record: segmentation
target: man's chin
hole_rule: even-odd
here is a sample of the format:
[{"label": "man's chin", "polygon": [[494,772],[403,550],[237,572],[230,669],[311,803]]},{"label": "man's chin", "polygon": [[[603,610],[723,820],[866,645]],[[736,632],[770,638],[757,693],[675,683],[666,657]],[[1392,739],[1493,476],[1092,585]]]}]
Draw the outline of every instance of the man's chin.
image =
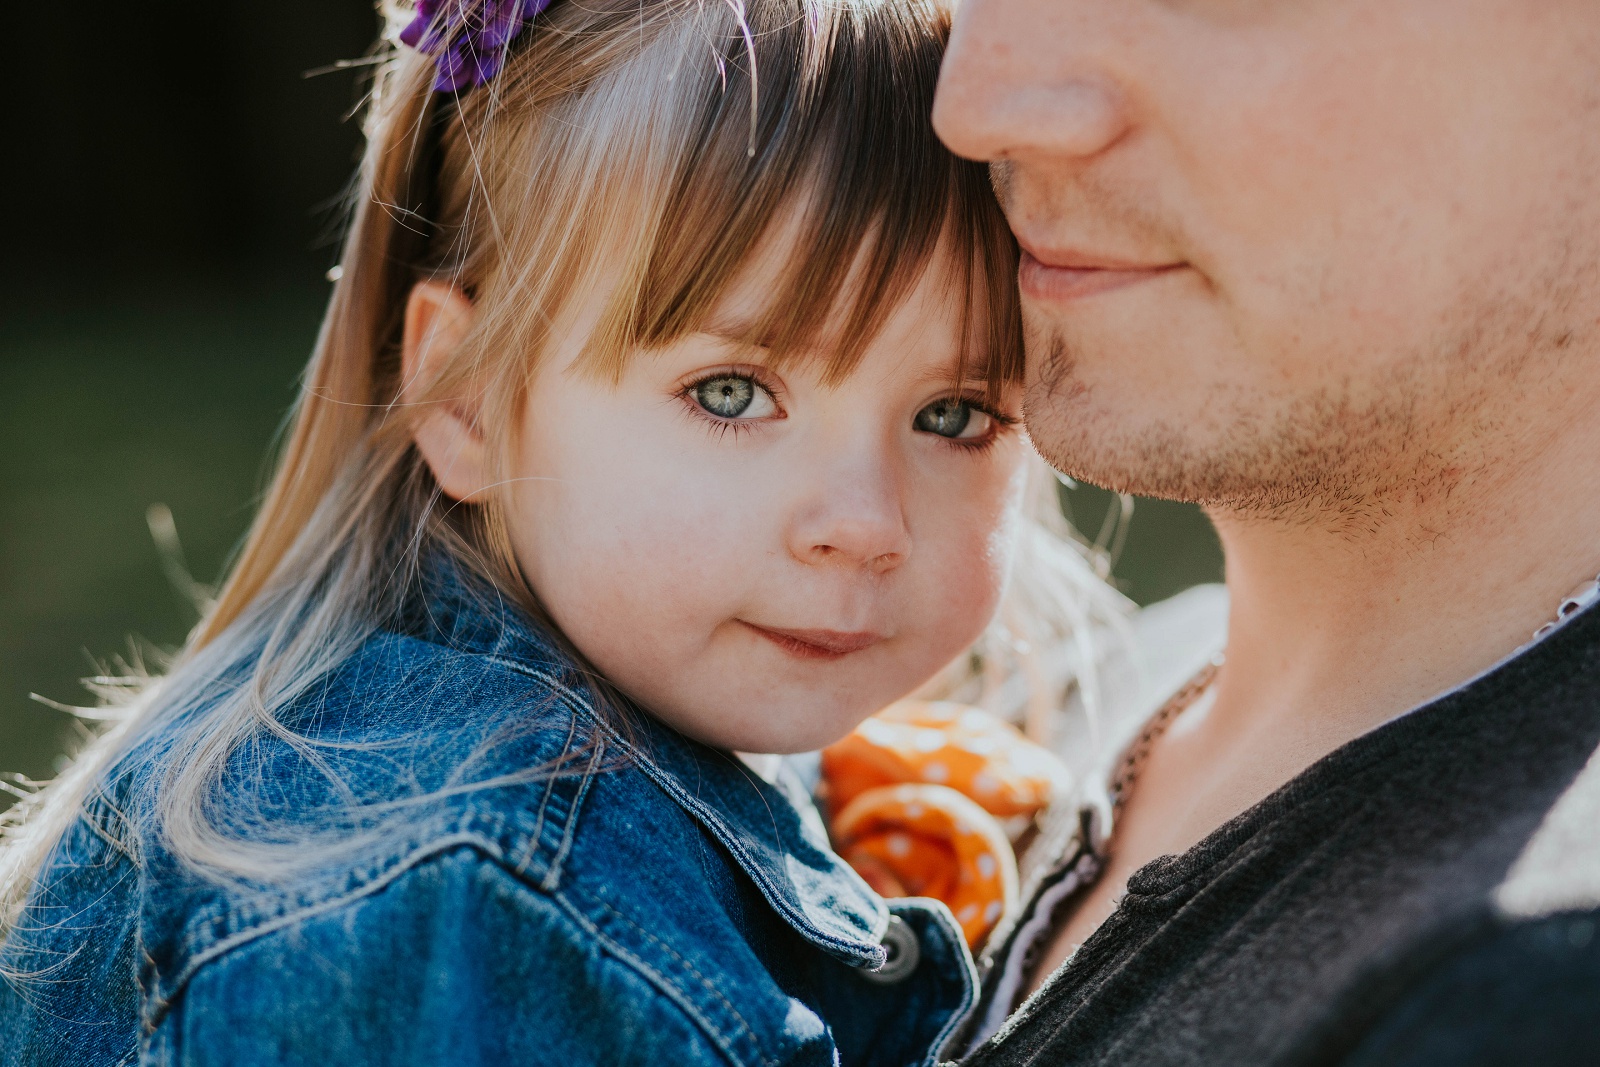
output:
[{"label": "man's chin", "polygon": [[1122,404],[1107,404],[1104,391],[1069,385],[1063,378],[1048,388],[1029,388],[1025,398],[1025,419],[1034,448],[1057,470],[1077,480],[1116,492],[1206,506],[1251,510],[1272,500],[1275,509],[1289,480],[1274,468],[1273,455],[1279,451],[1266,441],[1252,440],[1240,431],[1245,420],[1234,420],[1231,428],[1218,427],[1206,413],[1156,410],[1136,396],[1121,397]]},{"label": "man's chin", "polygon": [[[1036,329],[1029,334],[1030,371],[1024,398],[1025,422],[1034,447],[1054,468],[1079,481],[1118,492],[1210,507],[1277,512],[1291,496],[1315,489],[1295,485],[1320,450],[1303,440],[1303,432],[1319,421],[1309,411],[1304,419],[1271,419],[1275,398],[1257,395],[1249,405],[1239,401],[1240,391],[1206,388],[1206,383],[1182,379],[1183,360],[1173,357],[1171,383],[1160,389],[1133,384],[1161,379],[1146,367],[1135,377],[1108,352],[1084,345],[1070,345],[1059,335]],[[1094,353],[1085,359],[1074,352]]]},{"label": "man's chin", "polygon": [[1184,458],[1193,446],[1171,434],[1121,430],[1114,432],[1094,432],[1091,420],[1057,419],[1028,411],[1029,432],[1035,447],[1051,466],[1074,479],[1117,492],[1195,503],[1206,503]]},{"label": "man's chin", "polygon": [[1029,378],[1024,398],[1025,423],[1034,447],[1051,466],[1072,478],[1115,491],[1176,499],[1172,465],[1177,457],[1189,454],[1193,444],[1168,428],[1151,425],[1148,411],[1141,410],[1132,397],[1117,405],[1108,405],[1104,388],[1092,388],[1080,375],[1080,367],[1066,353],[1065,346],[1053,346],[1040,358]]},{"label": "man's chin", "polygon": [[1154,421],[1148,412],[1089,410],[1087,403],[1068,411],[1036,403],[1031,395],[1025,412],[1034,448],[1056,469],[1077,480],[1117,492],[1202,506],[1214,516],[1224,513],[1264,520],[1301,523],[1331,516],[1346,534],[1355,534],[1380,520],[1384,511],[1385,487],[1353,473],[1352,458],[1336,447],[1317,448],[1317,441],[1332,441],[1331,430],[1318,435],[1317,424],[1280,427],[1278,435],[1264,436],[1241,432],[1253,420],[1237,420],[1231,429],[1208,435],[1209,419],[1172,412],[1165,421]]}]

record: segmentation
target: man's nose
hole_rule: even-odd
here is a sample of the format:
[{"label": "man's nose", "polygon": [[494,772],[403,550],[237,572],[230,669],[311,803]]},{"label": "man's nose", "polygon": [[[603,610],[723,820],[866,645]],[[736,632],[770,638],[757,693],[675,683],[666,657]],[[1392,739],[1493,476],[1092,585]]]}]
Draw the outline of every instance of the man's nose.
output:
[{"label": "man's nose", "polygon": [[804,564],[864,568],[875,574],[885,574],[903,564],[911,553],[911,536],[905,509],[903,478],[889,457],[858,449],[839,457],[839,463],[819,465],[818,473],[824,475],[811,482],[808,492],[797,504],[786,538],[791,555]]},{"label": "man's nose", "polygon": [[934,129],[954,153],[985,162],[1040,154],[1062,159],[1093,157],[1117,142],[1129,127],[1124,95],[1102,60],[1105,48],[1115,37],[1095,14],[1106,6],[1101,0],[961,0],[943,65],[933,112]]}]

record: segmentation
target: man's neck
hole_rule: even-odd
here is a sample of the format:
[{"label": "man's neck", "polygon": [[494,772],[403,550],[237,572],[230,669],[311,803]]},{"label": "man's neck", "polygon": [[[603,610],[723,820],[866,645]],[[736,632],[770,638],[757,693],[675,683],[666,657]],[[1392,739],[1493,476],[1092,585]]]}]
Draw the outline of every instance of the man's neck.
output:
[{"label": "man's neck", "polygon": [[1317,524],[1308,508],[1291,519],[1213,512],[1226,553],[1231,603],[1227,658],[1208,694],[1179,713],[1150,751],[1116,826],[1107,871],[1056,936],[1035,979],[1040,981],[1105,919],[1131,873],[1158,856],[1183,852],[1341,745],[1488,669],[1530,640],[1534,630],[1554,617],[1561,598],[1600,571],[1600,494],[1588,485],[1600,465],[1600,403],[1585,405],[1573,398],[1568,411],[1551,402],[1543,439],[1532,432],[1471,475],[1416,480],[1429,491],[1386,500],[1362,512],[1341,511],[1336,522]]},{"label": "man's neck", "polygon": [[1516,453],[1479,467],[1479,473],[1425,499],[1384,501],[1380,519],[1356,530],[1214,512],[1213,517],[1225,547],[1231,598],[1228,661],[1217,683],[1215,704],[1208,717],[1217,728],[1246,737],[1261,731],[1299,738],[1305,763],[1383,722],[1483,672],[1524,644],[1574,587],[1600,572],[1600,495],[1594,483],[1600,468],[1600,419],[1587,412]]}]

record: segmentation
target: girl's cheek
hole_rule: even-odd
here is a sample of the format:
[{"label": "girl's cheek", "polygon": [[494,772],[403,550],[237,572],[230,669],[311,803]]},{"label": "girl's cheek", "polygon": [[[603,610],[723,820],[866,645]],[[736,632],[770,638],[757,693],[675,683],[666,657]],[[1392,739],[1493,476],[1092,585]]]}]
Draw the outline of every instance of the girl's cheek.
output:
[{"label": "girl's cheek", "polygon": [[658,650],[691,641],[699,630],[709,631],[737,606],[738,595],[764,563],[766,507],[760,482],[717,470],[671,442],[632,440],[620,432],[553,451],[553,481],[524,495],[520,514],[511,517],[513,537],[533,586],[555,619],[587,655],[602,660],[585,644],[602,643],[615,649]]},{"label": "girl's cheek", "polygon": [[999,606],[1009,577],[1020,534],[1026,476],[1024,445],[1006,440],[980,462],[964,456],[951,465],[944,456],[937,468],[919,482],[920,499],[913,504],[923,520],[916,524],[911,564],[917,574],[906,576],[917,594],[903,603],[902,625],[921,634],[921,648],[907,649],[913,659],[928,659],[918,669],[935,670],[979,639]]},{"label": "girl's cheek", "polygon": [[1007,447],[986,476],[965,487],[964,522],[957,525],[958,533],[944,544],[939,568],[947,575],[959,576],[961,608],[976,627],[974,640],[997,607],[1006,587],[1021,534],[1027,474],[1021,443],[1007,442]]}]

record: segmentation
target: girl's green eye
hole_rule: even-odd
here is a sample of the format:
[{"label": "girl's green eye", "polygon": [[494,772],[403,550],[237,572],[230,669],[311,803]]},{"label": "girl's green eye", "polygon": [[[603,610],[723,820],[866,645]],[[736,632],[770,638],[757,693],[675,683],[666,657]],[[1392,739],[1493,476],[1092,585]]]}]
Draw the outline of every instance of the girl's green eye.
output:
[{"label": "girl's green eye", "polygon": [[694,400],[708,413],[722,419],[750,419],[766,417],[777,409],[768,391],[751,378],[740,375],[721,375],[701,381],[693,389]]},{"label": "girl's green eye", "polygon": [[969,402],[958,398],[945,398],[929,404],[919,411],[914,420],[915,427],[918,431],[930,433],[950,439],[970,439],[983,437],[988,431],[992,420],[990,416]]}]

